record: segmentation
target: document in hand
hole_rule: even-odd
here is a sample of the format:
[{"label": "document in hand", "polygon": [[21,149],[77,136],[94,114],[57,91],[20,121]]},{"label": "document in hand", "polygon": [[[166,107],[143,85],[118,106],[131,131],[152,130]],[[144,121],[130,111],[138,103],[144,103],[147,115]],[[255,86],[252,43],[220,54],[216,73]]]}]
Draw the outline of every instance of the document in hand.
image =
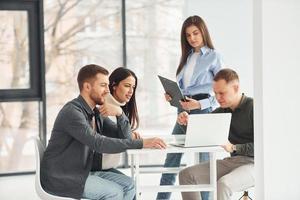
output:
[{"label": "document in hand", "polygon": [[185,99],[177,83],[177,82],[174,81],[166,78],[159,75],[158,76],[158,77],[160,80],[166,93],[170,95],[172,99],[170,102],[171,105],[176,107],[181,108],[181,106],[179,102],[181,100],[185,101]]}]

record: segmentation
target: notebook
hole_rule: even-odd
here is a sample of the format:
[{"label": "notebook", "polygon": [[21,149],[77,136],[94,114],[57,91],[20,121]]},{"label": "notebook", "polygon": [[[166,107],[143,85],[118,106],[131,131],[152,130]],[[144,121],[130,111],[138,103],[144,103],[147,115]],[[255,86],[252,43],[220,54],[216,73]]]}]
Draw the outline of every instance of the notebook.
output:
[{"label": "notebook", "polygon": [[186,132],[185,141],[180,143],[176,143],[170,144],[174,146],[185,147],[189,147],[212,146],[217,146],[225,144],[228,140],[231,118],[231,113],[209,113],[207,114],[197,114],[189,115],[188,123]]}]

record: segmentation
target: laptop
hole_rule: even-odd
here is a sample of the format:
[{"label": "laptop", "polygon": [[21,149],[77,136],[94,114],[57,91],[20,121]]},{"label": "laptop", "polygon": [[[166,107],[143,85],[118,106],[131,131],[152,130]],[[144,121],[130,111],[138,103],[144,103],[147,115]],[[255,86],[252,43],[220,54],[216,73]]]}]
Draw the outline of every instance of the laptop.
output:
[{"label": "laptop", "polygon": [[231,113],[209,113],[207,114],[197,114],[189,115],[188,123],[186,132],[185,141],[182,141],[170,144],[170,145],[180,147],[190,147],[213,146],[218,146],[226,144],[228,140],[231,118]]}]

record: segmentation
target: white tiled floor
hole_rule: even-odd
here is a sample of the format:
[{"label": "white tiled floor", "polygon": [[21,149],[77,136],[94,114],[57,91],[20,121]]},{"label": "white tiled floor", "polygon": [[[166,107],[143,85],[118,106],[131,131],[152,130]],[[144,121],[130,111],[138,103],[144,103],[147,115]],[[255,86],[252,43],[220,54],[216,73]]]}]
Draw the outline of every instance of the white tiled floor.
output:
[{"label": "white tiled floor", "polygon": [[[16,176],[0,177],[0,200],[39,200],[38,196],[36,194],[34,187],[34,175],[23,175],[21,176]],[[142,175],[141,180],[143,185],[144,184],[154,184],[158,185],[160,177],[160,174],[150,175],[146,174],[148,175]],[[142,195],[142,199],[145,200],[154,200],[156,196],[156,193],[145,193],[143,194]],[[181,198],[180,193],[175,193],[171,196],[173,200],[181,200]],[[236,193],[233,197],[232,200],[238,200],[241,195],[240,193]],[[250,191],[252,199],[255,199],[253,193],[253,189],[250,190]],[[122,170],[125,174],[129,175],[129,170],[125,169],[127,170]]]}]

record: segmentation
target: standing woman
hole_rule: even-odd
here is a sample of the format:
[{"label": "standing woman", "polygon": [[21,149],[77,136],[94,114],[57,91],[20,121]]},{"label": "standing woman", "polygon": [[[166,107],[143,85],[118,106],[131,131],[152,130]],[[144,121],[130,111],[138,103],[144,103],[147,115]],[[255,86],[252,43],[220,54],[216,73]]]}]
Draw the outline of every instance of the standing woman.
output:
[{"label": "standing woman", "polygon": [[[183,95],[187,97],[187,102],[181,102],[182,108],[178,108],[178,113],[179,113],[185,110],[189,112],[189,114],[195,114],[210,113],[216,106],[216,101],[214,95],[213,96],[212,84],[214,76],[221,68],[222,63],[220,55],[215,51],[206,25],[202,18],[198,16],[190,16],[183,23],[181,31],[181,50],[182,52],[180,62],[176,72],[176,78]],[[164,167],[179,167],[181,163],[182,153],[167,154]],[[174,185],[176,176],[176,174],[163,174],[160,181],[160,185]],[[175,126],[172,132],[173,135],[182,134],[186,134],[186,127],[180,125],[176,122]],[[157,198],[158,200],[169,199],[171,195],[170,191],[163,193],[158,193]],[[209,153],[200,153],[199,158],[200,162],[209,160]],[[202,200],[208,200],[209,192],[201,192]],[[165,94],[166,101],[170,101],[172,97],[167,94]]]}]

